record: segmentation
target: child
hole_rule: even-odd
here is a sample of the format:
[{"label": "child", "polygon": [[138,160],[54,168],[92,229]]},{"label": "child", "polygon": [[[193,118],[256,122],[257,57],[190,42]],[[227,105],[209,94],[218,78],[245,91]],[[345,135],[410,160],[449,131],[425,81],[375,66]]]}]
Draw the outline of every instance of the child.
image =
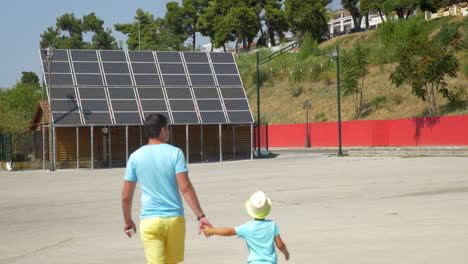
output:
[{"label": "child", "polygon": [[285,260],[289,260],[289,253],[279,234],[279,230],[275,222],[271,220],[264,220],[271,208],[271,200],[267,197],[263,191],[256,191],[245,204],[248,214],[254,218],[254,220],[233,228],[212,228],[208,227],[203,230],[205,236],[217,235],[224,236],[231,236],[236,235],[241,238],[245,239],[248,248],[250,253],[248,259],[248,264],[263,263],[268,263],[277,264],[277,258],[274,243],[285,256]]}]

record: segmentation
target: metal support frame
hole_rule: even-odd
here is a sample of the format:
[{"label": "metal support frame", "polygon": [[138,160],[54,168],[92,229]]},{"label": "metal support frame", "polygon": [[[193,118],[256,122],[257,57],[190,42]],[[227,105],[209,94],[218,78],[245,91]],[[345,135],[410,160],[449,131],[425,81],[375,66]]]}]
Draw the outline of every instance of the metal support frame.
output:
[{"label": "metal support frame", "polygon": [[42,128],[42,162],[43,170],[47,169],[46,168],[46,163],[45,165],[46,161],[45,154],[46,153],[45,148],[45,134],[44,123],[42,120],[41,130]]},{"label": "metal support frame", "polygon": [[186,162],[188,165],[189,161],[189,157],[190,153],[189,146],[189,125],[186,125]]},{"label": "metal support frame", "polygon": [[79,153],[80,155],[79,146],[79,127],[76,127],[76,150],[77,162],[76,160],[77,164],[77,169],[79,169],[80,165],[80,157]]},{"label": "metal support frame", "polygon": [[125,126],[125,136],[126,152],[126,163],[127,165],[129,155],[128,144],[129,146],[128,139],[128,126]]},{"label": "metal support frame", "polygon": [[204,150],[204,132],[203,125],[200,125],[200,131],[201,129],[200,134],[201,135],[200,138],[201,146],[200,150],[201,160],[203,163],[204,159],[204,155],[205,157]]},{"label": "metal support frame", "polygon": [[250,144],[250,153],[251,155],[250,159],[253,160],[254,144],[254,139],[253,141],[254,134],[253,123],[251,123],[250,128],[250,139],[251,143]]},{"label": "metal support frame", "polygon": [[219,159],[221,163],[223,161],[222,150],[222,125],[220,124],[218,125],[219,129]]},{"label": "metal support frame", "polygon": [[235,125],[232,125],[232,130],[233,146],[233,160],[237,159],[236,158],[236,136]]},{"label": "metal support frame", "polygon": [[91,169],[94,169],[94,126],[90,126],[91,142]]},{"label": "metal support frame", "polygon": [[109,125],[108,130],[108,134],[109,136],[108,135],[109,145],[108,143],[109,152],[108,150],[109,156],[109,168],[112,168],[112,141],[111,132],[111,128]]},{"label": "metal support frame", "polygon": [[55,127],[52,126],[51,130],[52,132],[52,164],[53,169],[50,171],[55,171],[56,169],[56,134]]}]

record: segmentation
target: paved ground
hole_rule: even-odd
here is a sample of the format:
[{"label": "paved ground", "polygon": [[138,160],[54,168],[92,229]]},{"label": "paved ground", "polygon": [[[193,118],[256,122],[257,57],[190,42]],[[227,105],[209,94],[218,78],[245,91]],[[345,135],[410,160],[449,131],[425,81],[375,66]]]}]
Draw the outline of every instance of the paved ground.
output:
[{"label": "paved ground", "polygon": [[[468,158],[396,158],[330,157],[322,154],[290,153],[286,152],[275,159],[190,165],[191,175],[207,215],[214,225],[234,226],[249,220],[242,204],[254,190],[263,189],[274,200],[271,218],[276,220],[291,254],[290,263],[341,263],[345,264],[380,263],[466,263],[468,256]],[[52,173],[42,171],[0,172],[0,263],[145,263],[139,238],[128,239],[123,235],[120,202],[123,169],[97,170],[62,170]],[[187,238],[186,263],[246,263],[247,251],[242,240],[235,238],[204,238],[195,233],[195,224],[193,213],[186,211],[188,231]],[[281,255],[279,263],[286,263]],[[133,213],[138,214],[138,204]]]}]

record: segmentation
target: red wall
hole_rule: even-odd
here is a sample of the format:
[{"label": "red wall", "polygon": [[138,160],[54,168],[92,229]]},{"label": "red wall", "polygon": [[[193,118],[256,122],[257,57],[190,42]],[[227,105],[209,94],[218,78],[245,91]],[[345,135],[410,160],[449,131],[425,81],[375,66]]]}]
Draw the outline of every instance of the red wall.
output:
[{"label": "red wall", "polygon": [[[380,120],[346,121],[342,121],[342,146],[421,146],[464,145],[468,145],[468,115],[464,116],[452,116],[398,119],[394,120]],[[289,124],[287,125],[268,125],[268,133],[269,147],[305,147],[306,124]],[[326,122],[322,123],[309,123],[309,133],[310,143],[312,147],[331,147],[338,146],[338,135],[337,122]],[[261,126],[261,137],[262,146],[266,146],[266,133],[265,126]]]}]

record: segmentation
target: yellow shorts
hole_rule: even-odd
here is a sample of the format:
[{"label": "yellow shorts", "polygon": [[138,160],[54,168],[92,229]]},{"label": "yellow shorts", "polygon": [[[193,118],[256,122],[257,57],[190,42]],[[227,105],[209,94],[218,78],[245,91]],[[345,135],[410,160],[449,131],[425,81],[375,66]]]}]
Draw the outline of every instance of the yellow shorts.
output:
[{"label": "yellow shorts", "polygon": [[157,217],[141,219],[140,222],[140,235],[142,240],[145,253],[148,264],[170,264],[183,262],[184,258],[185,226],[185,218],[181,216],[182,217],[173,217],[163,218]]}]

